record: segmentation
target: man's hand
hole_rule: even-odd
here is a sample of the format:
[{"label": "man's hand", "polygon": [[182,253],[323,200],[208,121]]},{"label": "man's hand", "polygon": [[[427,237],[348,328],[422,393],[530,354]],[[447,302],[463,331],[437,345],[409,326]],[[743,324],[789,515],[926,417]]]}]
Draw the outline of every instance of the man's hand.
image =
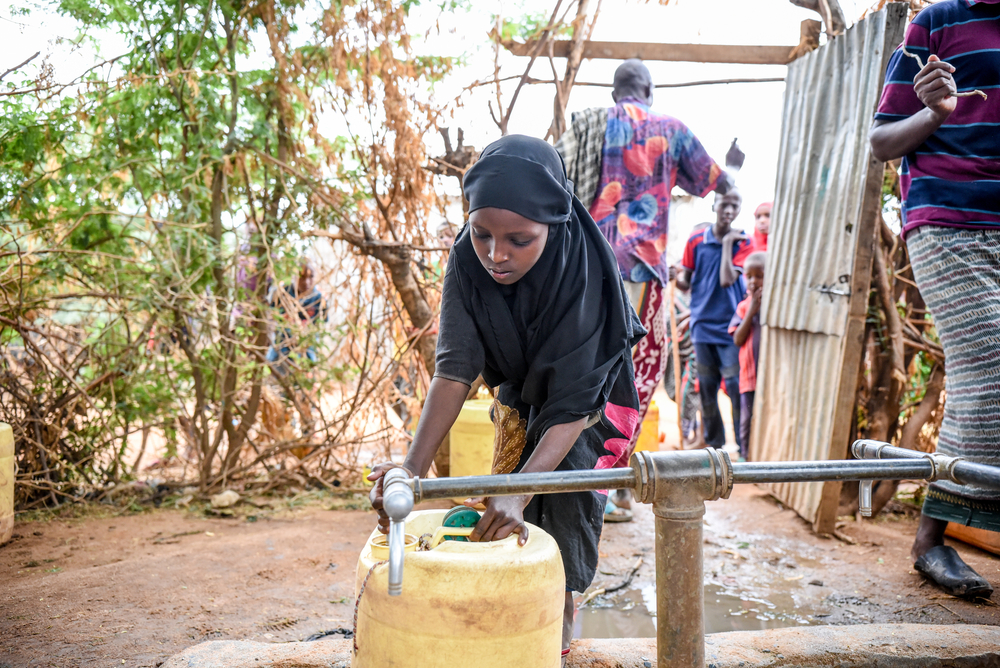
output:
[{"label": "man's hand", "polygon": [[[518,543],[520,547],[525,545],[528,538],[528,529],[523,519],[523,510],[530,498],[526,496],[504,496],[485,498],[486,510],[472,532],[469,537],[472,542],[485,542],[501,540],[513,533],[519,533]],[[465,500],[464,505],[471,507],[483,502],[483,498],[474,498]]]},{"label": "man's hand", "polygon": [[409,470],[390,461],[379,464],[373,468],[367,479],[376,483],[370,493],[370,501],[373,508],[378,512],[378,528],[381,533],[388,534],[390,521],[384,510],[383,503],[383,478],[386,472],[395,468],[403,468],[407,473],[409,477],[413,477],[413,473]]},{"label": "man's hand", "polygon": [[928,62],[914,78],[914,91],[922,103],[933,112],[939,119],[944,120],[955,110],[957,103],[955,95],[957,88],[953,76],[955,68],[948,63],[940,60],[936,55],[931,55]]},{"label": "man's hand", "polygon": [[732,245],[739,240],[745,240],[749,238],[743,230],[732,229],[723,237],[722,242],[724,244],[728,244]]},{"label": "man's hand", "polygon": [[735,137],[726,155],[726,166],[738,172],[742,167],[746,157],[738,145]]}]

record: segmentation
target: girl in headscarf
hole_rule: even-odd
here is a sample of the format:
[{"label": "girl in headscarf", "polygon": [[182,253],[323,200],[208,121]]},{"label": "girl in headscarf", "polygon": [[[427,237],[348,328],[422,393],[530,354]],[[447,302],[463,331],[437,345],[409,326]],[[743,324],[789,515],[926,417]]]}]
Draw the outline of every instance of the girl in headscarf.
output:
[{"label": "girl in headscarf", "polygon": [[[612,250],[582,203],[573,194],[561,158],[547,142],[523,136],[507,136],[487,147],[465,177],[464,191],[469,203],[470,219],[456,240],[444,280],[435,370],[414,439],[402,466],[412,475],[426,476],[439,445],[456,420],[472,383],[480,374],[496,395],[491,415],[495,426],[493,473],[530,472],[611,468],[621,464],[638,420],[638,403],[630,350],[645,333],[626,295]],[[522,545],[528,540],[527,521],[553,536],[561,551],[566,579],[563,644],[565,657],[572,635],[573,591],[585,591],[595,575],[606,497],[602,491],[558,494],[490,497],[471,540],[496,541],[516,532]],[[382,531],[388,531],[388,520],[381,508],[381,482],[371,493]],[[376,466],[369,479],[378,480],[394,463]],[[469,499],[465,505],[474,505],[482,499]]]}]

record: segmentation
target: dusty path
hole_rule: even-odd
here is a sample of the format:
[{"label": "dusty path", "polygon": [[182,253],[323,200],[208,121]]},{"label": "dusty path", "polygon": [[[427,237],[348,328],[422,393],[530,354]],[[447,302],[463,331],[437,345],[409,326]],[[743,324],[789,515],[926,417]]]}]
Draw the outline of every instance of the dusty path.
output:
[{"label": "dusty path", "polygon": [[[103,666],[153,667],[188,645],[215,638],[241,638],[280,642],[302,639],[315,632],[351,626],[354,569],[358,553],[373,524],[370,512],[327,509],[344,503],[328,497],[296,509],[270,512],[247,508],[235,519],[208,519],[193,510],[161,510],[129,516],[22,523],[14,529],[20,537],[0,550],[0,668]],[[911,518],[889,517],[844,528],[858,545],[814,537],[799,518],[753,488],[738,488],[730,501],[710,503],[706,529],[705,562],[710,631],[808,623],[850,624],[877,621],[1000,624],[999,607],[947,598],[913,574],[906,556],[916,522]],[[608,525],[601,548],[602,561],[595,587],[618,584],[642,554],[645,559],[632,585],[613,597],[598,597],[579,614],[578,629],[584,636],[650,635],[653,622],[645,606],[653,578],[653,520],[648,508],[639,507],[633,524]],[[1000,586],[1000,560],[975,549],[959,546],[964,557],[996,586]]]}]

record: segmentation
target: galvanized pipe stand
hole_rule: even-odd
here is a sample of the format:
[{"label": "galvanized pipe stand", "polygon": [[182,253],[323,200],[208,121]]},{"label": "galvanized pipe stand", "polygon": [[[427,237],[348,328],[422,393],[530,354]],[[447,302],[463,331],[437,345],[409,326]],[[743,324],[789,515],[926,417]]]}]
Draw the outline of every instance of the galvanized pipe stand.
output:
[{"label": "galvanized pipe stand", "polygon": [[[944,479],[1000,491],[1000,469],[940,455],[914,452],[873,441],[858,441],[851,447],[856,460],[824,461],[732,463],[727,453],[711,449],[688,451],[635,453],[630,462],[630,468],[587,471],[570,471],[433,479],[407,478],[401,468],[389,471],[384,484],[385,508],[391,519],[390,538],[403,535],[403,522],[417,501],[446,498],[548,493],[605,489],[631,489],[636,500],[652,504],[655,517],[657,612],[657,667],[662,668],[703,668],[705,664],[703,562],[703,519],[706,501],[729,497],[734,484],[781,482],[840,481],[861,480],[861,513],[870,515],[870,487],[873,480]],[[390,543],[390,595],[402,591],[402,545],[395,551]]]}]

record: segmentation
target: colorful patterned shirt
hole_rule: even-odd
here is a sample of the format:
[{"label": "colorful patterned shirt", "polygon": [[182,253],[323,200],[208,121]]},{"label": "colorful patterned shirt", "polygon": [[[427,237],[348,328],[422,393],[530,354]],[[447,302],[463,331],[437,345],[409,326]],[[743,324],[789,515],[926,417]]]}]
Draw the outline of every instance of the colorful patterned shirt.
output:
[{"label": "colorful patterned shirt", "polygon": [[668,281],[668,268],[665,255],[667,245],[668,217],[671,191],[675,184],[691,194],[702,197],[713,190],[725,173],[711,158],[691,131],[677,119],[652,112],[635,98],[626,97],[608,111],[602,159],[601,178],[597,195],[590,207],[590,213],[613,248],[624,280],[635,282],[657,281],[665,285]]},{"label": "colorful patterned shirt", "polygon": [[[903,201],[903,235],[924,224],[971,229],[995,229],[1000,227],[1000,0],[943,0],[922,10],[907,28],[904,44],[907,51],[918,56],[926,64],[932,53],[955,67],[953,75],[958,91],[982,90],[989,96],[986,101],[977,95],[957,98],[957,107],[940,128],[912,153],[903,158],[900,182]],[[876,120],[891,122],[903,120],[925,108],[914,92],[913,80],[920,69],[916,60],[897,49],[890,60]]]}]

